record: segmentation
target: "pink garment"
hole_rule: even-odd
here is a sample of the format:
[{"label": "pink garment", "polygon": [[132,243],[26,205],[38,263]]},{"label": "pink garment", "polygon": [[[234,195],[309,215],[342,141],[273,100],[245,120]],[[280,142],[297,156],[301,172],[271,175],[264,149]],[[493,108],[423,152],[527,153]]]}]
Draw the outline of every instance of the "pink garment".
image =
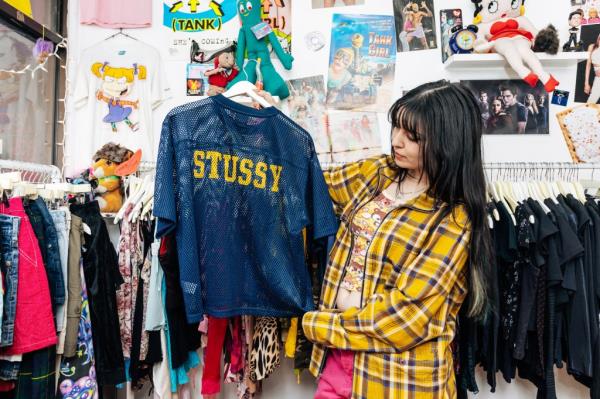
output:
[{"label": "pink garment", "polygon": [[4,355],[13,355],[27,353],[57,344],[57,338],[52,310],[48,280],[37,240],[28,217],[23,207],[22,199],[17,197],[10,199],[9,206],[0,203],[0,213],[21,218],[18,240],[19,255],[18,260],[18,276],[16,314],[14,328],[14,336],[13,345],[2,349],[0,353]]},{"label": "pink garment", "polygon": [[327,359],[325,367],[320,377],[317,389],[314,399],[346,399],[351,397],[352,393],[352,389],[354,362],[354,352],[345,350],[332,349]]},{"label": "pink garment", "polygon": [[129,0],[125,1],[119,0],[80,0],[80,24],[93,24],[108,28],[139,28],[150,27],[152,24],[152,0]]},{"label": "pink garment", "polygon": [[216,318],[209,315],[208,328],[208,344],[204,351],[204,368],[202,378],[202,384],[201,391],[202,395],[216,394],[220,392],[221,366],[221,360],[224,342],[228,324],[228,318]]}]

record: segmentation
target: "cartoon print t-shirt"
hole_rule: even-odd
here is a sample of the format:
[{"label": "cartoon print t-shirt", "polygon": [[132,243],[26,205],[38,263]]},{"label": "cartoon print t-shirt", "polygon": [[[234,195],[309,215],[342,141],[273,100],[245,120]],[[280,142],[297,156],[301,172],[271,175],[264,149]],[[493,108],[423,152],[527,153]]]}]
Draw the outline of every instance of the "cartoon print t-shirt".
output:
[{"label": "cartoon print t-shirt", "polygon": [[[152,47],[134,39],[118,36],[102,42],[84,51],[81,58],[74,93],[74,101],[78,114],[76,132],[72,133],[80,137],[75,141],[81,145],[70,145],[76,148],[75,162],[90,162],[94,152],[107,142],[115,142],[133,151],[142,148],[142,160],[147,161],[155,161],[152,111],[170,96],[170,91],[158,51]],[[86,157],[81,159],[81,151],[85,151]]]}]

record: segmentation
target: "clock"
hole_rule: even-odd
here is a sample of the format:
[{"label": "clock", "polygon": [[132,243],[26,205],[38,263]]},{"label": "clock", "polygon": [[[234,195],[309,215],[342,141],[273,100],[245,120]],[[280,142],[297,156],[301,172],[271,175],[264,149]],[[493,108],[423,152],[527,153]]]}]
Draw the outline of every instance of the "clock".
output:
[{"label": "clock", "polygon": [[451,32],[453,33],[449,40],[449,46],[453,54],[462,54],[469,53],[473,52],[474,45],[477,35],[478,27],[474,25],[470,25],[465,28],[461,25],[452,28]]}]

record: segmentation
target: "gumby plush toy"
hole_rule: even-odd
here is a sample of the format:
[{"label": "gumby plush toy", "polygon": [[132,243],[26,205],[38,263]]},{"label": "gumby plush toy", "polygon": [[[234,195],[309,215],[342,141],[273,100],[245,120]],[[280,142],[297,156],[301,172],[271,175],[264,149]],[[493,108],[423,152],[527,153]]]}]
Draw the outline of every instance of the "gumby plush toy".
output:
[{"label": "gumby plush toy", "polygon": [[290,70],[292,66],[293,57],[283,50],[274,32],[270,31],[265,37],[253,31],[264,32],[265,25],[261,25],[261,6],[262,0],[237,0],[237,8],[241,21],[241,25],[236,52],[236,63],[242,70],[237,77],[228,84],[227,88],[244,79],[256,84],[257,78],[257,65],[259,69],[258,76],[262,76],[264,89],[273,95],[283,99],[289,97],[289,89],[282,78],[275,69],[271,61],[268,44],[270,44],[285,69]]}]

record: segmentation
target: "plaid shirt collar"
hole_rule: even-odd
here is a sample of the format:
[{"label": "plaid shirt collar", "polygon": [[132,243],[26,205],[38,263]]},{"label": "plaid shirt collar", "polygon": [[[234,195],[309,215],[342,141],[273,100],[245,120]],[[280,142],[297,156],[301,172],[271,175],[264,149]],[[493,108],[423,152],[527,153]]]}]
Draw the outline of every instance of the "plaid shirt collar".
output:
[{"label": "plaid shirt collar", "polygon": [[[382,157],[381,164],[377,170],[377,175],[370,187],[371,194],[374,194],[388,187],[397,177],[397,170],[391,156]],[[441,202],[431,197],[425,192],[418,196],[407,201],[402,207],[408,208],[413,210],[430,213],[439,210],[441,206]]]}]

